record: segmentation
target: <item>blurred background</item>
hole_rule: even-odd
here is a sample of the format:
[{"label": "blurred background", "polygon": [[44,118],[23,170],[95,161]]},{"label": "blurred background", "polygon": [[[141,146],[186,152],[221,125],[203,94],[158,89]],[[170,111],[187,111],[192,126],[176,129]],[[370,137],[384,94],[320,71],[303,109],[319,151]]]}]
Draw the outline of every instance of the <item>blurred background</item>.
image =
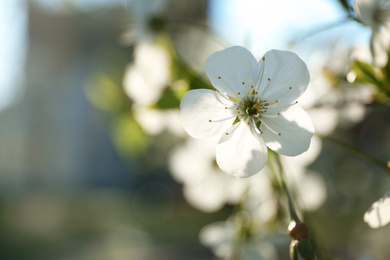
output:
[{"label": "blurred background", "polygon": [[[228,259],[231,245],[229,223],[238,223],[237,213],[242,207],[243,183],[252,182],[226,178],[222,172],[211,178],[204,172],[217,170],[215,166],[196,168],[200,165],[212,164],[215,158],[204,145],[194,144],[181,127],[179,117],[179,100],[189,89],[212,88],[203,70],[204,62],[211,53],[233,45],[245,46],[258,57],[273,48],[294,51],[306,62],[311,73],[310,86],[300,103],[310,113],[318,135],[311,150],[297,162],[286,158],[286,174],[311,232],[327,259],[390,260],[388,241],[390,226],[372,230],[363,220],[364,212],[390,189],[389,178],[381,167],[356,155],[349,147],[354,147],[383,161],[390,160],[389,65],[379,69],[373,67],[369,46],[370,29],[357,21],[350,1],[322,0],[271,1],[249,0],[3,0],[0,4],[0,228],[0,259],[24,260],[183,259]],[[247,253],[245,259],[288,259],[289,238],[286,234],[287,221],[281,195],[271,181],[267,195],[254,195],[256,212],[260,209],[256,202],[267,197],[258,214],[261,223],[251,230],[251,239],[260,234],[261,239],[253,245],[262,252]],[[254,191],[270,181],[253,178]],[[339,140],[350,146],[340,145],[333,140]],[[226,186],[221,190],[221,175]],[[205,227],[217,222],[213,229]],[[245,214],[253,214],[248,208]]]}]

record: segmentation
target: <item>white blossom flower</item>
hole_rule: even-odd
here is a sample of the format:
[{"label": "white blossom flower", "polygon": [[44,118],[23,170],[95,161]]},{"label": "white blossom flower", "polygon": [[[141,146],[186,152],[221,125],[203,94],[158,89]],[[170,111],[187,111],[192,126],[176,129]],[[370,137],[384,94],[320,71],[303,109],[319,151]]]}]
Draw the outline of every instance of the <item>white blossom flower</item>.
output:
[{"label": "white blossom flower", "polygon": [[215,162],[215,145],[204,140],[190,139],[184,144],[175,148],[170,155],[169,164],[174,179],[183,184],[183,193],[184,197],[189,204],[197,209],[206,212],[214,212],[220,209],[226,204],[237,204],[245,191],[249,186],[249,181],[236,178],[236,177],[224,174],[218,167]]},{"label": "white blossom flower", "polygon": [[319,208],[326,200],[326,185],[321,175],[315,171],[307,168],[319,155],[321,151],[322,145],[321,139],[315,135],[308,150],[294,158],[282,156],[282,160],[283,166],[286,172],[286,182],[292,187],[292,191],[296,198],[298,205],[303,209],[307,211],[313,211]]},{"label": "white blossom flower", "polygon": [[130,12],[131,17],[133,21],[132,22],[129,29],[122,35],[121,39],[122,43],[127,45],[136,44],[144,42],[153,42],[158,34],[160,27],[164,26],[163,16],[165,11],[168,4],[168,0],[128,0],[128,8]]},{"label": "white blossom flower", "polygon": [[354,0],[354,10],[361,22],[366,25],[370,27],[372,32],[370,42],[370,48],[375,64],[381,67],[387,64],[388,58],[387,52],[388,52],[390,44],[390,0]]},{"label": "white blossom flower", "polygon": [[207,60],[205,66],[206,73],[216,91],[201,89],[189,91],[181,100],[182,123],[184,128],[192,137],[209,139],[220,138],[216,153],[217,164],[226,173],[240,177],[246,177],[256,174],[264,167],[267,160],[267,146],[276,152],[290,156],[295,156],[307,150],[314,131],[310,118],[303,109],[296,105],[296,100],[306,89],[310,78],[308,70],[305,64],[296,54],[287,51],[271,50],[258,62],[248,50],[242,47],[235,46],[212,54]]},{"label": "white blossom flower", "polygon": [[263,238],[261,234],[255,234],[243,241],[239,241],[237,235],[239,227],[231,218],[230,220],[215,222],[210,224],[202,228],[199,235],[201,243],[206,246],[211,248],[211,249],[215,255],[222,259],[235,259],[250,260],[274,260],[278,259],[278,255],[275,246]]},{"label": "white blossom flower", "polygon": [[340,42],[333,47],[331,53],[320,51],[312,54],[308,62],[311,77],[310,88],[298,99],[299,103],[311,117],[315,130],[316,134],[323,135],[328,135],[334,131],[337,127],[346,128],[353,126],[364,118],[366,114],[366,105],[372,102],[373,91],[370,86],[356,83],[352,85],[345,82],[338,82],[335,86],[335,81],[351,73],[350,62],[356,59],[361,60],[369,60],[370,55],[369,51],[361,46],[354,46],[352,49]]},{"label": "white blossom flower", "polygon": [[372,228],[377,228],[382,227],[390,223],[390,192],[387,192],[384,196],[377,201],[373,203],[369,209],[365,212],[364,217],[364,221]]},{"label": "white blossom flower", "polygon": [[180,81],[172,82],[171,72],[170,70],[172,61],[168,52],[164,47],[157,44],[143,42],[135,46],[134,55],[134,60],[126,69],[123,80],[124,91],[128,97],[132,100],[134,116],[145,132],[151,135],[156,135],[166,130],[178,136],[184,136],[182,127],[180,127],[180,117],[178,109],[168,109],[160,110],[151,108],[161,97],[164,90],[169,84],[171,88],[176,85],[180,85]]},{"label": "white blossom flower", "polygon": [[150,105],[157,101],[160,97],[162,92],[171,79],[170,69],[171,63],[171,58],[165,48],[156,44],[148,43],[143,43],[136,46],[134,52],[134,62],[130,64],[126,70],[123,80],[124,89],[126,94],[131,98],[136,105]]}]

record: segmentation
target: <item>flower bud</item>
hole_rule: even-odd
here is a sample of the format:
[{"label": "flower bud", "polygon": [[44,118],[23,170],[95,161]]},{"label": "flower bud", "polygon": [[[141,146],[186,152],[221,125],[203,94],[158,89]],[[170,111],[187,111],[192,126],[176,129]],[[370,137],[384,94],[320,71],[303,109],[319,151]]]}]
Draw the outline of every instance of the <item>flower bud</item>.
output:
[{"label": "flower bud", "polygon": [[316,247],[313,241],[309,237],[298,240],[294,239],[293,239],[290,245],[290,256],[291,260],[318,260]]},{"label": "flower bud", "polygon": [[301,222],[291,221],[288,227],[288,233],[293,239],[298,240],[309,237],[308,236],[308,229],[306,225],[305,224]]},{"label": "flower bud", "polygon": [[291,221],[288,227],[288,232],[292,239],[290,246],[290,256],[291,260],[315,260],[319,259],[320,254],[314,242],[308,235],[308,230],[307,226],[303,223],[299,221]]}]

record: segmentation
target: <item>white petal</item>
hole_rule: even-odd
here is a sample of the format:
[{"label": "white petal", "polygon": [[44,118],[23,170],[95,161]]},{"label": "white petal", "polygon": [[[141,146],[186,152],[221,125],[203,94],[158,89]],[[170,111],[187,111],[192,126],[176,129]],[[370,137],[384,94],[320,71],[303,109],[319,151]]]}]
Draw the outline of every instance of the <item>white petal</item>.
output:
[{"label": "white petal", "polygon": [[[304,93],[308,85],[310,79],[310,75],[306,64],[294,53],[288,51],[270,50],[265,55],[265,61],[264,78],[259,92],[262,100],[273,100],[277,99],[280,101],[287,103],[291,103]],[[270,83],[268,80],[269,77]],[[292,87],[292,89],[288,88]]]},{"label": "white petal", "polygon": [[314,171],[306,170],[307,172],[299,177],[295,179],[295,183],[293,183],[297,188],[298,201],[301,203],[301,208],[303,208],[307,211],[312,211],[316,210],[325,202],[327,195],[325,182],[320,174]]},{"label": "white petal", "polygon": [[321,138],[317,136],[313,136],[311,140],[310,146],[307,151],[297,156],[293,157],[285,156],[281,156],[282,158],[282,162],[286,164],[288,168],[293,170],[298,171],[302,170],[303,171],[318,158],[322,150],[322,140]]},{"label": "white petal", "polygon": [[212,54],[207,60],[205,66],[205,70],[213,86],[218,89],[221,93],[225,93],[231,96],[236,96],[237,92],[243,92],[243,88],[242,83],[249,79],[253,80],[256,75],[259,68],[258,64],[255,58],[247,49],[238,46],[234,46]]},{"label": "white petal", "polygon": [[360,19],[363,24],[370,26],[375,24],[374,18],[374,14],[376,11],[378,7],[378,2],[380,1],[370,0],[354,0],[354,10],[357,15]]},{"label": "white petal", "polygon": [[[181,114],[182,124],[187,133],[193,137],[208,139],[220,137],[231,126],[235,119],[232,109],[225,109],[225,107],[233,106],[234,102],[226,99],[216,91],[201,89],[188,91],[181,101]],[[209,122],[209,120],[222,120],[218,122]]]},{"label": "white petal", "polygon": [[226,196],[224,196],[224,192],[220,182],[218,183],[212,182],[214,183],[208,183],[205,180],[204,185],[188,185],[183,187],[183,194],[186,200],[189,204],[195,208],[204,212],[214,212],[221,209],[225,205],[226,201]]},{"label": "white petal", "polygon": [[318,108],[314,107],[307,110],[306,109],[307,112],[310,116],[312,120],[315,130],[316,133],[320,135],[328,135],[332,133],[336,128],[338,123],[338,110],[334,107],[327,107],[323,106],[325,107],[320,107]]},{"label": "white petal", "polygon": [[372,30],[372,34],[370,42],[370,47],[373,58],[375,65],[380,66],[378,67],[383,67],[387,64],[388,58],[388,51],[390,43],[390,31],[384,28],[381,29],[377,28],[379,29],[374,29]]},{"label": "white petal", "polygon": [[[312,136],[313,136],[314,130],[311,120],[307,113],[300,107],[295,104],[275,118],[268,118],[264,117],[261,119],[263,123],[259,126],[263,132],[263,137],[268,147],[278,153],[289,156],[296,156],[308,150]],[[278,135],[279,132],[282,135]]]},{"label": "white petal", "polygon": [[384,196],[374,203],[372,205],[365,213],[364,216],[364,221],[372,228],[378,228],[387,225],[390,221],[390,192],[389,192],[384,195]]},{"label": "white petal", "polygon": [[268,154],[267,148],[262,137],[253,130],[252,126],[246,124],[245,122],[241,121],[241,122],[231,127],[227,132],[232,133],[228,135],[223,135],[217,147],[216,155],[217,163],[224,172],[239,177],[248,177],[257,173],[265,166]]}]

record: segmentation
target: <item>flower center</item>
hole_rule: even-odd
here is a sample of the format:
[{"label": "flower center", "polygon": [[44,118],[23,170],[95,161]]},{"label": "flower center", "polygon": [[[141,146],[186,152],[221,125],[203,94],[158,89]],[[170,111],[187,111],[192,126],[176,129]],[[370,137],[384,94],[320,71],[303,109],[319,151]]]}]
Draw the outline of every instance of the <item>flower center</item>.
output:
[{"label": "flower center", "polygon": [[261,103],[259,103],[251,101],[248,101],[244,103],[244,106],[246,113],[247,114],[251,116],[256,115],[259,110],[260,106],[261,108]]},{"label": "flower center", "polygon": [[[267,121],[270,118],[276,118],[280,116],[282,111],[298,102],[286,104],[280,104],[279,99],[289,94],[293,87],[291,86],[286,89],[285,92],[281,92],[278,96],[270,98],[265,95],[269,89],[272,81],[271,78],[267,78],[266,83],[262,85],[265,68],[265,56],[262,59],[263,62],[259,71],[257,78],[252,82],[254,84],[248,84],[244,81],[241,83],[243,92],[235,92],[231,86],[220,76],[217,77],[221,82],[234,96],[220,95],[220,97],[228,100],[230,102],[234,100],[235,104],[231,106],[226,106],[225,109],[230,109],[233,113],[226,118],[216,119],[208,119],[210,123],[215,122],[219,122],[235,118],[233,125],[242,122],[253,128],[256,133],[263,134],[263,131],[260,130],[260,125],[264,125],[269,131],[276,135],[280,136],[283,134],[270,126]],[[227,136],[233,132],[226,132]],[[214,91],[218,91],[216,88]]]}]

